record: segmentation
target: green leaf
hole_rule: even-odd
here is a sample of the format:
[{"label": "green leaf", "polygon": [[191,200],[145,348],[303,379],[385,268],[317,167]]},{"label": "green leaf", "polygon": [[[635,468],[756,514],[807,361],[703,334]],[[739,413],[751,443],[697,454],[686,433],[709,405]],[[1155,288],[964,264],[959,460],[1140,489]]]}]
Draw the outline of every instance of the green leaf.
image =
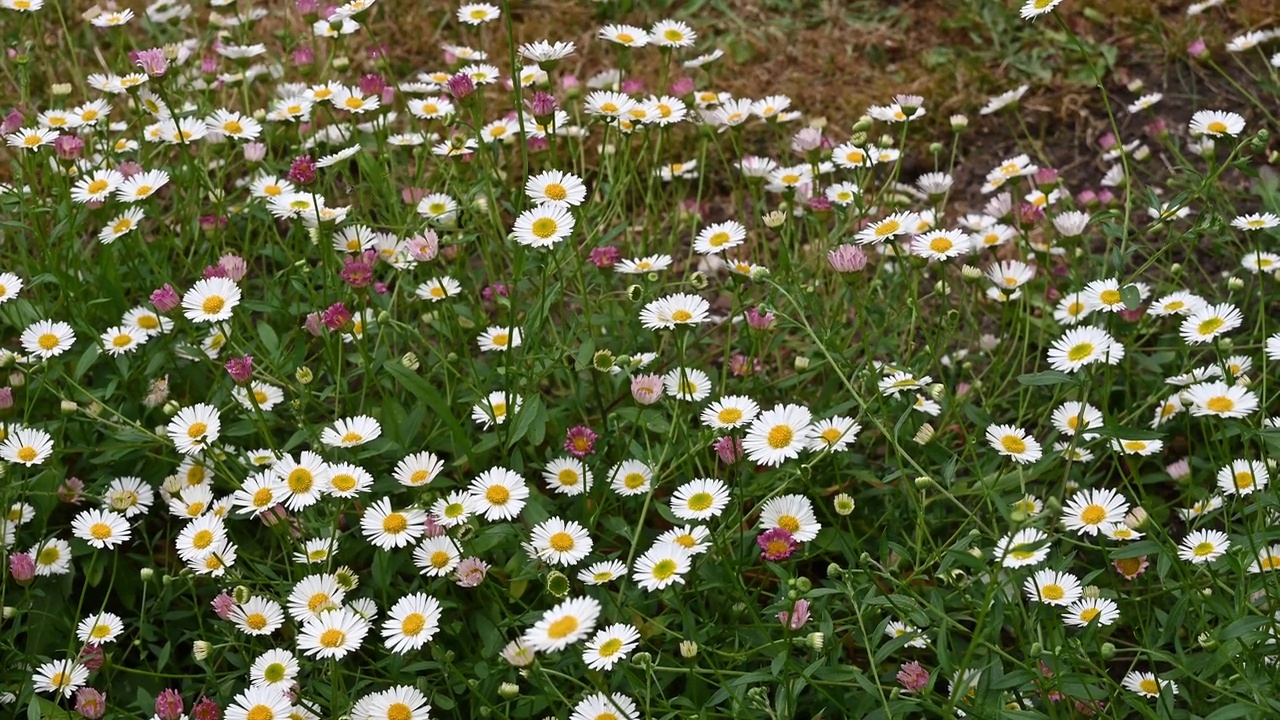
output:
[{"label": "green leaf", "polygon": [[273,358],[278,357],[279,351],[279,338],[275,331],[267,323],[260,323],[257,328],[258,334],[268,355]]},{"label": "green leaf", "polygon": [[1072,376],[1062,372],[1050,370],[1035,373],[1031,373],[1019,375],[1017,379],[1019,384],[1027,386],[1052,386],[1067,383],[1073,380]]},{"label": "green leaf", "polygon": [[1219,708],[1203,719],[1206,720],[1233,720],[1237,718],[1250,717],[1254,717],[1256,709],[1240,703],[1237,703]]},{"label": "green leaf", "polygon": [[1141,302],[1141,295],[1140,291],[1136,285],[1131,284],[1123,287],[1120,290],[1121,299],[1127,309],[1132,311],[1137,309]]},{"label": "green leaf", "polygon": [[85,351],[76,365],[73,371],[73,379],[79,381],[84,375],[100,355],[101,351],[97,344],[91,344]]},{"label": "green leaf", "polygon": [[508,450],[528,433],[532,442],[535,434],[531,430],[536,423],[540,425],[537,432],[538,439],[541,440],[545,433],[546,413],[544,405],[538,395],[526,399],[515,419],[515,424],[507,443]]}]

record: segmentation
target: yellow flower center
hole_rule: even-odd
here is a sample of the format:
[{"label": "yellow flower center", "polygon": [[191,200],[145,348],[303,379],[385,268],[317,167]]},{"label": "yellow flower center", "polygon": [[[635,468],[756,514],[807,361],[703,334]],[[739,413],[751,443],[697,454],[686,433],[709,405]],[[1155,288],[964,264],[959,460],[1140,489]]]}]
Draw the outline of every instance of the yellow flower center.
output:
[{"label": "yellow flower center", "polygon": [[421,632],[426,626],[426,618],[420,613],[415,613],[408,614],[401,622],[401,634],[408,636],[415,636]]},{"label": "yellow flower center", "polygon": [[1196,557],[1206,557],[1210,555],[1215,551],[1215,544],[1205,541],[1197,544],[1192,550],[1192,554]]},{"label": "yellow flower center", "polygon": [[611,638],[600,645],[596,653],[601,657],[610,657],[620,652],[623,646],[623,640],[616,638]]},{"label": "yellow flower center", "polygon": [[346,432],[339,441],[343,444],[350,444],[362,442],[363,437],[360,433],[353,431]]},{"label": "yellow flower center", "polygon": [[778,518],[776,523],[778,527],[785,530],[790,533],[795,534],[800,530],[800,522],[798,518],[792,515],[783,515]]},{"label": "yellow flower center", "polygon": [[223,297],[216,295],[211,295],[203,301],[201,307],[204,313],[209,315],[213,315],[221,312],[227,303]]},{"label": "yellow flower center", "polygon": [[273,492],[268,488],[261,488],[255,492],[252,498],[253,505],[258,508],[265,507],[273,502],[274,498]]},{"label": "yellow flower center", "polygon": [[389,705],[386,710],[386,716],[387,720],[411,720],[412,716],[412,710],[407,704],[397,702]]},{"label": "yellow flower center", "polygon": [[214,533],[209,530],[205,529],[197,532],[192,539],[192,547],[198,549],[204,549],[208,547],[213,543],[214,537]]},{"label": "yellow flower center", "polygon": [[1007,452],[1015,455],[1024,453],[1027,449],[1027,445],[1025,441],[1016,435],[1004,435],[1000,441],[1001,447]]},{"label": "yellow flower center", "polygon": [[661,560],[654,565],[651,573],[653,578],[660,581],[666,580],[675,575],[678,568],[676,561],[670,558],[666,558]]},{"label": "yellow flower center", "polygon": [[681,323],[689,322],[693,316],[688,310],[682,309],[678,309],[672,313],[672,319],[674,322]]},{"label": "yellow flower center", "polygon": [[1232,411],[1235,407],[1235,403],[1229,396],[1214,396],[1206,401],[1206,407],[1212,412],[1220,414]]},{"label": "yellow flower center", "polygon": [[570,468],[566,468],[558,472],[557,479],[561,486],[570,487],[577,485],[580,479],[579,473],[577,471]]},{"label": "yellow flower center", "polygon": [[319,643],[322,647],[329,648],[337,648],[342,646],[346,641],[346,634],[340,630],[331,628],[323,632],[319,639]]},{"label": "yellow flower center", "polygon": [[1250,488],[1254,485],[1254,477],[1252,473],[1248,471],[1243,471],[1241,472],[1237,472],[1234,476],[1234,484],[1238,490],[1244,490]]},{"label": "yellow flower center", "polygon": [[311,489],[313,484],[314,478],[311,472],[305,468],[300,467],[293,470],[287,478],[287,486],[292,493],[299,494],[308,493]]},{"label": "yellow flower center", "polygon": [[556,640],[565,638],[578,629],[579,625],[578,619],[572,615],[568,615],[553,622],[548,628],[547,633],[549,638]]},{"label": "yellow flower center", "polygon": [[49,566],[55,564],[61,557],[60,551],[55,546],[48,546],[41,549],[36,558],[37,563],[42,566]]},{"label": "yellow flower center", "polygon": [[1131,452],[1139,452],[1145,450],[1147,447],[1147,443],[1143,441],[1127,441],[1123,443],[1124,449]]},{"label": "yellow flower center", "polygon": [[1043,599],[1053,601],[1062,600],[1065,596],[1065,590],[1059,585],[1055,583],[1050,583],[1043,586],[1040,590],[1040,594]]},{"label": "yellow flower center", "polygon": [[208,430],[208,425],[203,422],[194,422],[189,427],[187,431],[188,437],[194,440],[203,437]]},{"label": "yellow flower center", "polygon": [[1225,321],[1219,317],[1212,317],[1201,322],[1197,327],[1197,333],[1202,336],[1206,336],[1212,334],[1224,325]]},{"label": "yellow flower center", "polygon": [[314,613],[328,606],[332,602],[329,594],[322,592],[317,592],[310,597],[308,601],[308,609]]},{"label": "yellow flower center", "polygon": [[1144,678],[1137,684],[1142,692],[1153,695],[1159,694],[1159,684],[1154,678]]},{"label": "yellow flower center", "polygon": [[767,444],[774,449],[782,449],[788,447],[791,443],[794,437],[794,432],[791,427],[784,425],[778,425],[770,429],[767,435]]},{"label": "yellow flower center", "polygon": [[16,454],[17,459],[22,462],[33,462],[38,455],[37,451],[33,448],[29,446],[23,446]]},{"label": "yellow flower center", "polygon": [[1105,508],[1096,504],[1092,504],[1085,507],[1081,512],[1079,517],[1082,522],[1087,525],[1099,525],[1107,516],[1107,512]]},{"label": "yellow flower center", "polygon": [[45,333],[38,336],[37,343],[40,348],[45,351],[51,351],[57,348],[59,341],[58,336],[52,333]]},{"label": "yellow flower center", "polygon": [[1081,610],[1078,617],[1082,621],[1086,623],[1090,622],[1101,614],[1101,610],[1092,607]]},{"label": "yellow flower center", "polygon": [[90,633],[91,636],[96,639],[103,639],[107,637],[111,634],[111,627],[106,624],[95,624]]},{"label": "yellow flower center", "polygon": [[487,489],[485,495],[486,499],[490,504],[499,506],[504,505],[511,499],[511,493],[507,488],[501,485],[493,485]]},{"label": "yellow flower center", "polygon": [[223,129],[226,134],[231,134],[233,135],[243,133],[244,129],[241,123],[235,120],[231,120],[223,124]]},{"label": "yellow flower center", "polygon": [[623,479],[623,485],[627,488],[633,490],[640,488],[645,484],[645,479],[643,475],[639,473],[628,473]]},{"label": "yellow flower center", "polygon": [[940,254],[948,252],[954,247],[954,243],[948,238],[942,236],[931,239],[929,246],[932,251]]},{"label": "yellow flower center", "polygon": [[111,527],[105,523],[95,523],[90,528],[89,534],[95,539],[101,541],[111,538],[113,534]]},{"label": "yellow flower center", "polygon": [[739,421],[744,417],[743,413],[739,408],[723,408],[717,415],[718,421],[726,425],[735,423]]},{"label": "yellow flower center", "polygon": [[681,42],[684,38],[683,33],[674,28],[669,28],[664,31],[663,34],[664,39],[670,42]]},{"label": "yellow flower center", "polygon": [[687,507],[696,512],[702,512],[707,510],[713,506],[714,501],[714,497],[711,493],[705,492],[699,492],[691,495],[687,502]]},{"label": "yellow flower center", "polygon": [[531,226],[531,232],[537,237],[541,239],[546,239],[554,235],[558,228],[558,225],[554,219],[543,217],[533,222]]},{"label": "yellow flower center", "polygon": [[1214,120],[1206,125],[1206,132],[1214,134],[1222,134],[1228,132],[1228,128],[1224,122]]},{"label": "yellow flower center", "polygon": [[407,518],[404,514],[397,512],[393,512],[384,519],[382,525],[384,532],[390,534],[398,534],[404,532],[408,527],[408,522]]},{"label": "yellow flower center", "polygon": [[874,233],[878,237],[886,237],[895,233],[901,229],[901,223],[896,220],[889,220],[883,222],[876,227]]},{"label": "yellow flower center", "polygon": [[730,242],[731,240],[729,233],[721,231],[710,236],[707,243],[713,247],[720,247]]},{"label": "yellow flower center", "polygon": [[1118,303],[1122,300],[1119,290],[1109,289],[1100,293],[1099,297],[1101,302],[1105,305],[1114,305]]},{"label": "yellow flower center", "polygon": [[250,629],[257,630],[261,630],[267,626],[267,618],[261,613],[253,613],[246,616],[245,623]]},{"label": "yellow flower center", "polygon": [[552,534],[548,541],[550,547],[557,552],[563,553],[574,549],[575,543],[571,534],[563,531]]},{"label": "yellow flower center", "polygon": [[1094,344],[1087,342],[1082,342],[1070,348],[1067,353],[1067,359],[1072,362],[1079,362],[1091,356],[1094,352]]},{"label": "yellow flower center", "polygon": [[332,477],[331,483],[334,488],[342,492],[347,492],[353,489],[357,485],[357,480],[353,475],[345,473],[341,473]]}]

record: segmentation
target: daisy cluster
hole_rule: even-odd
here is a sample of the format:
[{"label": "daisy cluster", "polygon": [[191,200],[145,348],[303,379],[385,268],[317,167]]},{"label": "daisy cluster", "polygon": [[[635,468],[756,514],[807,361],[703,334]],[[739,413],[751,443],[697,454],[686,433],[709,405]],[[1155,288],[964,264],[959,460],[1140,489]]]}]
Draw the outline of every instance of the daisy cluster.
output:
[{"label": "daisy cluster", "polygon": [[[9,27],[91,39],[94,70],[41,87],[26,74],[0,131],[12,170],[0,193],[7,267],[1,272],[0,529],[3,565],[0,706],[40,717],[153,717],[159,720],[416,720],[444,716],[616,720],[684,716],[960,715],[1211,712],[1274,713],[1280,558],[1275,497],[1280,329],[1275,326],[1280,227],[1273,194],[1239,195],[1229,183],[1270,147],[1257,112],[1167,109],[1164,95],[1126,86],[1123,123],[1149,123],[1145,139],[1128,139],[1114,120],[1089,173],[1056,170],[1039,146],[982,158],[964,114],[937,123],[926,98],[901,93],[839,129],[775,94],[735,98],[714,80],[725,53],[685,20],[618,17],[575,41],[519,38],[508,4],[450,4],[430,66],[408,68],[377,37],[398,19],[398,0],[352,0],[335,8],[300,0],[287,12],[230,0],[195,6],[174,0],[68,16],[39,0],[0,0]],[[1025,84],[971,105],[991,127],[1024,111]],[[1028,0],[1008,12],[1050,24],[1063,0]],[[1267,29],[1232,38],[1225,50],[1241,54],[1279,37]],[[613,64],[579,79],[589,53]]]}]

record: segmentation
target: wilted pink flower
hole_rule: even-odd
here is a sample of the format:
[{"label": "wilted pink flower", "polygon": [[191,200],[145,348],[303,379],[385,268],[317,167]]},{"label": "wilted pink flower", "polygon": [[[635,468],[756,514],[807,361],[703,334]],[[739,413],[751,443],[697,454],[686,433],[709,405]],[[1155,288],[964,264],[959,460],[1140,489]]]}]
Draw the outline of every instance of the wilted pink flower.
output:
[{"label": "wilted pink flower", "polygon": [[1044,211],[1042,207],[1030,203],[1024,202],[1017,205],[1016,222],[1023,224],[1030,224],[1038,221],[1044,217]]},{"label": "wilted pink flower", "polygon": [[362,94],[367,95],[380,95],[384,89],[388,86],[386,82],[380,75],[369,73],[361,76],[358,83]]},{"label": "wilted pink flower", "polygon": [[1040,168],[1033,176],[1034,185],[1043,192],[1048,193],[1050,190],[1058,185],[1060,179],[1058,170],[1051,168]]},{"label": "wilted pink flower", "polygon": [[164,75],[168,67],[168,61],[162,49],[158,48],[144,50],[130,53],[130,57],[134,64],[140,68],[148,75],[152,77],[158,77]]},{"label": "wilted pink flower", "polygon": [[795,602],[791,611],[780,611],[777,616],[780,622],[792,631],[796,631],[802,628],[807,622],[810,616],[810,604],[808,600],[804,599],[798,599]]},{"label": "wilted pink flower", "polygon": [[695,84],[692,78],[686,77],[681,77],[670,82],[668,89],[670,94],[677,97],[681,97],[692,94],[696,88]]},{"label": "wilted pink flower", "polygon": [[772,528],[760,534],[757,538],[757,543],[762,550],[761,557],[769,561],[777,561],[787,559],[796,550],[798,546],[791,533],[783,528]]},{"label": "wilted pink flower", "polygon": [[902,666],[896,676],[906,692],[921,692],[927,689],[930,683],[930,674],[919,662],[911,661]]},{"label": "wilted pink flower", "polygon": [[9,555],[9,567],[10,573],[14,580],[21,585],[25,585],[33,580],[35,573],[35,563],[33,557],[28,553],[13,553]]},{"label": "wilted pink flower", "polygon": [[84,142],[78,137],[74,135],[61,135],[53,141],[55,153],[60,159],[67,160],[73,160],[80,155],[84,147]]},{"label": "wilted pink flower", "polygon": [[8,409],[12,407],[14,403],[13,394],[13,388],[7,386],[3,388],[0,388],[0,410]]},{"label": "wilted pink flower", "polygon": [[526,106],[531,115],[538,119],[546,118],[552,116],[557,108],[557,100],[552,94],[539,90],[534,92],[532,97],[526,101]]},{"label": "wilted pink flower", "polygon": [[1139,307],[1131,310],[1127,309],[1120,310],[1117,314],[1126,322],[1135,323],[1141,320],[1146,311],[1146,305],[1140,305]]},{"label": "wilted pink flower", "polygon": [[155,701],[155,715],[161,720],[179,720],[182,716],[185,709],[185,705],[180,693],[175,689],[170,688],[161,692]]},{"label": "wilted pink flower", "polygon": [[456,99],[461,100],[472,94],[476,88],[474,81],[470,76],[463,73],[459,73],[450,77],[446,82],[446,86],[451,95]]},{"label": "wilted pink flower", "polygon": [[162,313],[167,313],[182,304],[182,297],[178,296],[178,291],[173,288],[172,284],[164,283],[165,286],[151,292],[151,304]]},{"label": "wilted pink flower", "polygon": [[833,204],[830,199],[824,196],[815,196],[809,198],[806,202],[807,207],[812,211],[822,213],[829,212],[833,209]]},{"label": "wilted pink flower", "polygon": [[384,44],[379,44],[374,46],[369,47],[366,52],[368,59],[375,60],[387,56],[388,52],[388,47]]},{"label": "wilted pink flower", "polygon": [[763,314],[758,307],[751,307],[746,310],[746,316],[748,324],[751,328],[758,330],[767,330],[773,327],[775,320],[775,314],[766,310]]},{"label": "wilted pink flower", "polygon": [[248,355],[238,358],[231,358],[226,362],[225,367],[228,373],[235,382],[242,384],[247,382],[252,378],[253,370],[253,356]]},{"label": "wilted pink flower", "polygon": [[214,54],[208,54],[203,56],[200,65],[200,71],[205,74],[213,74],[217,72],[218,66],[218,56]]},{"label": "wilted pink flower", "polygon": [[[227,278],[227,271],[221,266],[216,264],[205,267],[202,274],[204,279],[217,278]],[[204,219],[202,218],[202,225]]]},{"label": "wilted pink flower", "polygon": [[[526,142],[526,148],[531,153],[535,153],[547,150],[549,147],[549,143],[546,137],[529,137]],[[470,156],[468,154],[467,159],[469,160]]]},{"label": "wilted pink flower", "polygon": [[763,363],[758,359],[750,357],[741,353],[736,353],[731,356],[729,365],[731,373],[734,377],[744,377],[758,373],[763,370]]},{"label": "wilted pink flower", "polygon": [[1144,131],[1151,137],[1159,138],[1168,134],[1169,130],[1167,122],[1162,118],[1157,118],[1144,126]]},{"label": "wilted pink flower", "polygon": [[591,262],[598,268],[605,268],[612,267],[617,261],[620,256],[620,249],[614,246],[602,246],[591,249],[590,257]]},{"label": "wilted pink flower", "polygon": [[1107,132],[1098,138],[1098,145],[1101,150],[1109,150],[1113,148],[1117,145],[1117,139],[1113,132]]},{"label": "wilted pink flower", "polygon": [[1144,572],[1148,568],[1149,563],[1145,555],[1140,557],[1125,558],[1114,560],[1113,565],[1114,569],[1127,580],[1133,580]]},{"label": "wilted pink flower", "polygon": [[387,284],[379,281],[373,283],[372,288],[376,294],[381,295],[385,295],[390,290]]},{"label": "wilted pink flower", "polygon": [[564,449],[575,457],[580,459],[593,454],[595,442],[599,436],[587,426],[575,426],[568,431],[564,445]]},{"label": "wilted pink flower", "polygon": [[867,263],[867,255],[859,246],[851,244],[843,244],[828,252],[828,260],[833,269],[841,273],[853,273],[862,271]]},{"label": "wilted pink flower", "polygon": [[317,337],[321,335],[323,326],[320,312],[310,312],[306,317],[303,328],[313,335]]},{"label": "wilted pink flower", "polygon": [[368,286],[372,280],[373,272],[373,265],[377,259],[377,251],[370,250],[359,256],[344,256],[344,266],[340,273],[340,277],[352,287],[359,288]]},{"label": "wilted pink flower", "polygon": [[221,720],[222,716],[222,711],[217,702],[205,696],[201,696],[200,700],[194,705],[191,715],[192,720]]},{"label": "wilted pink flower", "polygon": [[242,258],[236,254],[228,253],[220,257],[218,264],[226,273],[226,277],[234,282],[238,282],[244,278],[247,273],[247,262]]},{"label": "wilted pink flower", "polygon": [[260,162],[265,158],[266,148],[266,144],[257,141],[246,143],[243,148],[243,157],[248,162]]},{"label": "wilted pink flower", "polygon": [[230,620],[232,616],[232,612],[236,604],[234,597],[225,591],[221,591],[211,602],[211,606],[216,615],[223,620]]},{"label": "wilted pink flower", "polygon": [[695,198],[683,198],[680,202],[678,208],[679,213],[683,216],[688,216],[701,220],[709,209],[708,203],[701,203]]},{"label": "wilted pink flower", "polygon": [[24,121],[24,116],[20,110],[14,109],[8,113],[0,124],[0,134],[8,134],[16,131],[21,128]]},{"label": "wilted pink flower", "polygon": [[661,398],[663,390],[663,381],[661,375],[651,374],[642,374],[633,377],[631,383],[631,393],[635,401],[641,405],[649,405],[655,403]]},{"label": "wilted pink flower", "polygon": [[295,0],[295,7],[299,14],[306,16],[309,15],[317,14],[319,10],[319,4],[318,0]]},{"label": "wilted pink flower", "polygon": [[794,134],[791,144],[791,149],[798,154],[803,155],[820,148],[822,144],[822,133],[821,129],[812,127],[804,127]]},{"label": "wilted pink flower", "polygon": [[78,505],[82,502],[84,494],[84,483],[80,479],[73,477],[67,477],[57,490],[57,495],[60,501],[69,504]]},{"label": "wilted pink flower", "polygon": [[428,230],[411,238],[406,243],[408,252],[413,259],[422,262],[430,261],[435,258],[439,250],[439,240],[437,234],[432,230]]},{"label": "wilted pink flower", "polygon": [[643,78],[635,76],[624,78],[620,85],[620,91],[625,94],[631,95],[636,94],[643,93],[645,85]]},{"label": "wilted pink flower", "polygon": [[1188,458],[1182,458],[1166,466],[1166,471],[1172,479],[1179,480],[1187,477],[1190,473],[1190,467]]},{"label": "wilted pink flower", "polygon": [[338,302],[323,311],[321,319],[325,326],[332,330],[336,331],[341,329],[347,325],[352,319],[352,315],[343,302]]},{"label": "wilted pink flower", "polygon": [[1075,199],[1077,203],[1088,207],[1092,207],[1096,205],[1098,201],[1097,193],[1091,189],[1084,189],[1077,194]]},{"label": "wilted pink flower", "polygon": [[316,177],[317,169],[315,161],[310,156],[298,156],[293,161],[286,175],[287,179],[291,182],[298,185],[308,185],[314,181]]},{"label": "wilted pink flower", "polygon": [[478,557],[468,557],[461,560],[455,572],[455,581],[458,586],[468,588],[479,586],[485,580],[489,565]]},{"label": "wilted pink flower", "polygon": [[1108,189],[1103,189],[1098,192],[1098,202],[1105,206],[1110,205],[1116,201],[1116,197],[1112,191]]},{"label": "wilted pink flower", "polygon": [[1187,52],[1190,57],[1197,59],[1202,59],[1208,55],[1207,45],[1203,38],[1198,38],[1187,46]]},{"label": "wilted pink flower", "polygon": [[129,178],[142,172],[144,172],[142,166],[137,162],[130,160],[120,162],[116,167],[116,170],[122,174],[125,178]]},{"label": "wilted pink flower", "polygon": [[742,440],[729,436],[724,436],[716,441],[713,445],[713,448],[722,462],[731,465],[741,459],[743,453]]},{"label": "wilted pink flower", "polygon": [[95,671],[101,668],[105,661],[105,649],[99,644],[93,643],[89,643],[82,648],[79,654],[76,662],[82,665],[90,671]]},{"label": "wilted pink flower", "polygon": [[97,720],[105,715],[106,703],[106,695],[91,687],[82,687],[75,693],[75,711],[87,720]]},{"label": "wilted pink flower", "polygon": [[314,50],[309,46],[301,46],[293,50],[292,55],[292,62],[294,66],[303,67],[313,64],[314,60]]},{"label": "wilted pink flower", "polygon": [[447,534],[447,527],[439,523],[433,514],[428,513],[424,522],[424,534],[429,538],[438,537]]}]

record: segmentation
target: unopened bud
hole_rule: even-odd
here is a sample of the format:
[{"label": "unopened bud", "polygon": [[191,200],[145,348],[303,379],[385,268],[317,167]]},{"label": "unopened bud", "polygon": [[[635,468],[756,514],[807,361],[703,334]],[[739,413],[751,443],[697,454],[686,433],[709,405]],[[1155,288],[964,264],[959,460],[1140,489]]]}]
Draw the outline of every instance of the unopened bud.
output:
[{"label": "unopened bud", "polygon": [[1110,660],[1115,657],[1116,651],[1115,645],[1109,642],[1104,642],[1100,647],[1100,657],[1104,660]]},{"label": "unopened bud", "polygon": [[914,442],[920,445],[924,445],[930,442],[935,435],[935,430],[931,423],[925,422],[919,429],[913,437]]},{"label": "unopened bud", "polygon": [[154,576],[154,569],[150,567],[144,567],[139,570],[139,575],[140,579],[144,582],[150,581]]},{"label": "unopened bud", "polygon": [[401,365],[412,371],[417,371],[420,367],[420,362],[418,356],[412,352],[406,352],[401,359]]},{"label": "unopened bud", "polygon": [[171,416],[176,414],[180,410],[180,405],[174,400],[170,400],[163,405],[162,409],[165,414]]},{"label": "unopened bud", "polygon": [[950,122],[951,128],[955,131],[959,131],[967,128],[969,121],[966,115],[960,114],[950,116]]},{"label": "unopened bud", "polygon": [[192,649],[193,657],[198,661],[203,661],[208,657],[212,649],[211,643],[201,640],[193,642]]},{"label": "unopened bud", "polygon": [[74,401],[66,400],[60,401],[60,412],[65,415],[70,415],[75,413],[78,409],[78,405]]},{"label": "unopened bud", "polygon": [[689,640],[680,641],[679,650],[681,656],[686,659],[691,659],[697,656],[698,650],[698,645],[696,642]]},{"label": "unopened bud", "polygon": [[810,648],[819,653],[823,649],[825,642],[824,633],[815,631],[810,633],[807,637],[807,643]]},{"label": "unopened bud", "polygon": [[838,515],[845,516],[852,514],[856,507],[855,499],[851,496],[845,493],[840,493],[833,498],[834,509]]},{"label": "unopened bud", "polygon": [[697,290],[705,289],[708,285],[708,280],[705,274],[699,271],[695,271],[689,278],[689,282],[692,287]]},{"label": "unopened bud", "polygon": [[306,366],[299,366],[295,372],[295,378],[297,382],[303,385],[309,385],[314,379],[313,372]]},{"label": "unopened bud", "polygon": [[248,602],[252,597],[252,591],[246,586],[241,585],[235,587],[232,593],[233,597],[238,604],[243,604]]},{"label": "unopened bud", "polygon": [[971,283],[980,280],[983,276],[982,270],[976,267],[967,264],[962,266],[961,270],[962,278],[966,281]]},{"label": "unopened bud", "polygon": [[1228,279],[1227,285],[1229,290],[1234,291],[1242,289],[1245,285],[1244,279],[1236,276],[1233,276]]},{"label": "unopened bud", "polygon": [[805,356],[797,356],[794,360],[794,367],[796,371],[800,372],[808,369],[810,365],[810,359]]},{"label": "unopened bud", "polygon": [[785,213],[779,210],[774,210],[762,216],[762,220],[767,227],[774,229],[781,227],[786,222],[787,216]]},{"label": "unopened bud", "polygon": [[519,696],[520,692],[520,688],[517,684],[509,682],[503,682],[499,688],[499,695],[506,700],[511,700]]},{"label": "unopened bud", "polygon": [[630,302],[637,302],[643,298],[643,288],[637,284],[633,284],[628,287],[627,292],[628,298]]}]

